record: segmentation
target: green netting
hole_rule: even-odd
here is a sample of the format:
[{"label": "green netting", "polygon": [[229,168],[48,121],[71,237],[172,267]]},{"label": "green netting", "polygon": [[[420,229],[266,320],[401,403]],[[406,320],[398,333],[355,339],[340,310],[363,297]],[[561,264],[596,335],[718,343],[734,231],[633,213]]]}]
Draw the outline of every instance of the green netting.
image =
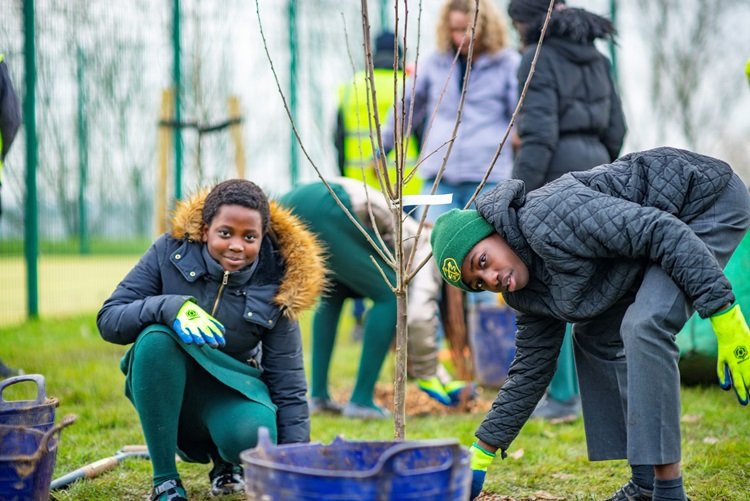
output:
[{"label": "green netting", "polygon": [[[197,129],[219,124],[229,119],[228,98],[237,96],[242,117],[241,134],[247,176],[274,195],[290,188],[291,129],[261,41],[255,1],[237,0],[210,2],[195,0],[163,1],[35,0],[36,127],[38,159],[36,182],[38,202],[35,213],[25,212],[27,131],[22,128],[4,166],[2,197],[4,211],[0,224],[0,275],[11,278],[0,293],[0,322],[25,318],[27,272],[23,258],[24,230],[36,216],[39,222],[39,313],[43,315],[96,310],[131,264],[155,237],[159,163],[159,122],[163,91],[173,84],[173,5],[181,5],[181,119],[193,125],[183,129],[182,194],[187,194],[197,188],[237,174],[235,142],[227,129],[199,134]],[[364,66],[360,2],[260,0],[259,8],[270,53],[283,91],[289,96],[292,84],[296,86],[294,112],[305,149],[327,176],[336,172],[333,138],[337,86]],[[27,78],[24,68],[24,5],[29,2],[5,1],[0,2],[0,52],[4,53],[20,97],[25,101]],[[391,19],[393,2],[382,0],[369,1],[371,30],[378,31],[384,5]],[[298,149],[298,182],[314,179],[315,172]],[[169,145],[169,176],[165,196],[174,204],[174,148]],[[431,39],[436,9],[426,9],[422,36]],[[416,18],[412,18],[410,37],[416,39]],[[112,255],[126,255],[120,264],[111,262]],[[292,49],[297,51],[294,69],[290,63]]]}]

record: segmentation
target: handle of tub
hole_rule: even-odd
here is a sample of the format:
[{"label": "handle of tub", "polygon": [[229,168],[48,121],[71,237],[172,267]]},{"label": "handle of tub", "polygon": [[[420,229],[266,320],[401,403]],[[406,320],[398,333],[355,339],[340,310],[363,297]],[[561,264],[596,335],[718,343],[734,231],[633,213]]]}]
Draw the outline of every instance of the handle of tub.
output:
[{"label": "handle of tub", "polygon": [[[461,468],[463,458],[468,456],[462,451],[462,447],[458,441],[451,439],[433,439],[435,440],[408,441],[390,448],[384,452],[378,464],[383,471],[391,472],[398,476],[408,476]],[[432,452],[438,454],[441,449],[449,452],[442,461],[406,469],[402,464],[400,460],[415,452],[416,448],[427,453]],[[467,458],[465,467],[468,468],[468,460]]]},{"label": "handle of tub", "polygon": [[68,414],[57,424],[56,424],[49,430],[45,433],[35,454],[35,456],[40,456],[49,452],[51,452],[49,448],[49,443],[53,436],[60,433],[62,429],[76,422],[77,416],[72,414]]},{"label": "handle of tub", "polygon": [[44,376],[40,374],[29,374],[25,375],[15,376],[0,381],[0,404],[7,401],[3,397],[3,393],[6,388],[14,384],[26,381],[32,381],[36,383],[37,387],[37,395],[36,400],[30,402],[34,404],[43,404],[46,398],[46,385]]}]

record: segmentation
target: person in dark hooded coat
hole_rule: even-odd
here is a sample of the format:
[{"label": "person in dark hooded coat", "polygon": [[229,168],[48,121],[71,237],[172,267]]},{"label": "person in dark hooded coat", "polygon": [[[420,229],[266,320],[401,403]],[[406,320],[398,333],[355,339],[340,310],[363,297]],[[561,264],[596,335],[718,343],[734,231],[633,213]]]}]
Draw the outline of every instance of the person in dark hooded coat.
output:
[{"label": "person in dark hooded coat", "polygon": [[175,453],[189,462],[214,463],[209,475],[212,495],[230,494],[244,490],[240,452],[256,445],[261,426],[268,429],[270,440],[283,444],[309,442],[310,426],[299,315],[315,303],[325,284],[325,267],[321,244],[291,212],[268,200],[261,188],[248,180],[230,179],[193,195],[178,204],[172,219],[171,231],[160,236],[107,299],[97,315],[97,325],[104,340],[121,345],[132,344],[119,365],[126,377],[125,392],[138,412],[153,468],[152,501],[184,501],[188,498],[175,464]]},{"label": "person in dark hooded coat", "polygon": [[[619,155],[626,130],[621,103],[611,78],[609,60],[595,48],[594,40],[614,37],[615,29],[609,20],[580,8],[568,8],[563,0],[557,0],[555,4],[534,73],[518,118],[517,135],[520,145],[514,160],[513,177],[524,181],[526,192],[531,191],[573,170],[584,170],[612,161]],[[580,414],[580,400],[569,325],[556,372],[545,397],[532,416],[555,422],[565,422],[576,419]],[[519,96],[529,74],[536,47],[549,6],[549,0],[514,0],[509,3],[509,14],[524,46],[518,77]]]},{"label": "person in dark hooded coat", "polygon": [[[620,153],[626,129],[621,103],[610,75],[610,64],[608,59],[595,48],[594,40],[613,37],[615,29],[609,20],[579,8],[567,8],[564,1],[558,0],[555,5],[534,73],[518,117],[517,131],[521,144],[514,161],[513,178],[524,181],[527,193],[569,171],[584,170],[615,160]],[[512,0],[508,8],[509,14],[521,37],[524,47],[518,74],[519,88],[523,87],[529,72],[549,4],[549,0]]]}]

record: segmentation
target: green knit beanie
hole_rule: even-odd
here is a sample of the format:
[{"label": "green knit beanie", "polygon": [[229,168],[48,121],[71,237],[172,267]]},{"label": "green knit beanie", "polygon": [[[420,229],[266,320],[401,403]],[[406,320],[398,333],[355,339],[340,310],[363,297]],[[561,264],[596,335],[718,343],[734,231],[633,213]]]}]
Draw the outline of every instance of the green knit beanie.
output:
[{"label": "green knit beanie", "polygon": [[493,233],[495,229],[475,210],[452,209],[438,217],[432,230],[431,239],[433,254],[441,274],[448,283],[471,292],[475,292],[466,286],[461,277],[461,267],[466,256],[477,243]]}]

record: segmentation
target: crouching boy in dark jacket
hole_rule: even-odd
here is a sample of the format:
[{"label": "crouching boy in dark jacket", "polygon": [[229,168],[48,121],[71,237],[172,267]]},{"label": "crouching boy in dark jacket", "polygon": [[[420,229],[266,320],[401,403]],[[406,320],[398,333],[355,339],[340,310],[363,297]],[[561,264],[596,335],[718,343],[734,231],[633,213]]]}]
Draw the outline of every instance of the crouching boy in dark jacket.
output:
[{"label": "crouching boy in dark jacket", "polygon": [[471,448],[474,474],[472,498],[480,493],[487,467],[499,448],[503,456],[540,399],[552,377],[567,321],[574,324],[575,357],[580,384],[589,460],[628,459],[634,476],[612,499],[685,499],[680,468],[680,383],[675,335],[694,311],[711,319],[718,342],[718,377],[723,388],[733,386],[741,404],[747,404],[750,381],[750,332],[722,270],[750,225],[750,198],[746,187],[726,162],[674,148],[660,148],[628,155],[588,171],[570,173],[526,195],[522,181],[508,180],[477,200],[478,211],[454,210],[438,218],[431,236],[435,258],[445,280],[465,290],[502,292],[508,304],[517,311],[516,357],[491,409],[476,432],[477,440]]}]

